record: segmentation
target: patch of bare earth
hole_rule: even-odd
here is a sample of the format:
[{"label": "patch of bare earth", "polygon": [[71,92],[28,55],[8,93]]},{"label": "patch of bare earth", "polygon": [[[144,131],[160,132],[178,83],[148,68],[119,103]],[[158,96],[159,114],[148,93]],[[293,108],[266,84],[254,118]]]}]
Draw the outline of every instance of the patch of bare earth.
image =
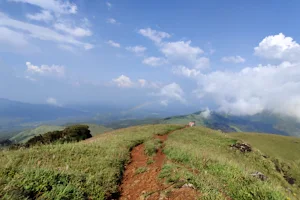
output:
[{"label": "patch of bare earth", "polygon": [[[158,176],[165,161],[166,157],[162,150],[164,145],[164,142],[161,149],[159,149],[153,159],[154,162],[150,164],[147,164],[148,158],[144,152],[144,144],[139,145],[132,150],[131,155],[131,162],[126,166],[122,182],[120,188],[120,200],[185,200],[193,200],[199,198],[199,193],[195,190],[191,188],[181,188],[177,189],[172,187],[172,185],[165,185],[162,180],[159,179]],[[163,142],[167,140],[168,135],[164,135],[162,136],[154,136]],[[145,169],[143,172],[139,173],[139,169]]]}]

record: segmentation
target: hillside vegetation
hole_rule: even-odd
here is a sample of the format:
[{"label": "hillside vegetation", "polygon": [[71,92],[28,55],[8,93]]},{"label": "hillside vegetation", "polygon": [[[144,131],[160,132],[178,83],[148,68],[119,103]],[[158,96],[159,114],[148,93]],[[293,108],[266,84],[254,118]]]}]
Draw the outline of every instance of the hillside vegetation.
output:
[{"label": "hillside vegetation", "polygon": [[[11,141],[15,143],[26,143],[27,141],[35,136],[36,136],[52,131],[60,131],[64,129],[66,127],[62,126],[47,125],[43,125],[32,129],[26,130],[25,130],[10,138]],[[95,124],[82,124],[89,126],[89,129],[92,135],[94,136],[98,134],[100,134],[114,130],[112,128],[108,128],[101,125]]]},{"label": "hillside vegetation", "polygon": [[181,127],[177,125],[160,125],[154,126],[151,125],[147,126],[134,127],[115,131],[112,133],[100,135],[87,142],[66,144],[48,145],[12,151],[4,151],[0,152],[0,199],[24,199],[28,198],[47,199],[104,199],[114,193],[118,192],[118,187],[124,167],[124,164],[128,162],[130,158],[130,150],[136,145],[151,139],[155,133],[164,134]]},{"label": "hillside vegetation", "polygon": [[[260,138],[260,146],[255,142],[251,143],[250,139],[249,142],[256,149],[252,152],[244,153],[228,147],[242,138],[238,135],[223,134],[219,132],[207,128],[197,127],[174,132],[176,133],[170,135],[166,143],[165,152],[170,161],[165,164],[161,176],[169,182],[178,182],[183,179],[187,182],[192,183],[203,195],[203,199],[225,199],[229,197],[233,199],[295,199],[300,198],[300,166],[300,154],[299,146],[293,145],[288,148],[280,149],[287,154],[292,154],[295,159],[281,159],[282,153],[278,154],[279,150],[275,150],[275,144],[279,149],[281,145],[286,146],[291,140],[300,141],[295,138],[292,139],[282,136],[283,140],[274,139],[270,140],[274,135],[269,135],[269,137]],[[285,173],[277,170],[273,159],[277,159],[280,164],[289,166],[287,173],[294,176],[297,181],[292,185],[287,182],[284,177]],[[256,172],[260,172],[267,176],[267,180],[263,181],[250,175]],[[264,146],[260,152],[258,148],[262,147],[264,142]],[[269,146],[271,150],[265,151]],[[256,137],[256,135],[249,135],[248,138],[252,136]],[[252,140],[256,141],[258,138]]]},{"label": "hillside vegetation", "polygon": [[[37,146],[27,149],[0,152],[0,199],[106,199],[112,196],[116,198],[119,191],[119,187],[126,164],[130,161],[130,151],[139,144],[144,143],[145,149],[145,155],[149,157],[149,163],[153,162],[152,157],[161,144],[158,140],[154,139],[154,135],[163,135],[175,130],[164,143],[163,151],[167,157],[157,179],[166,185],[165,195],[169,194],[168,188],[170,184],[177,187],[188,184],[198,191],[200,199],[269,199],[273,200],[300,199],[300,162],[299,139],[280,136],[268,135],[261,136],[252,134],[228,134],[202,127],[187,128],[180,130],[183,126],[177,125],[145,125],[116,130],[106,134],[102,134],[85,141],[76,143]],[[247,142],[252,146],[253,152],[243,152],[229,146],[243,141]],[[135,174],[141,174],[147,172],[147,166],[137,169]],[[262,180],[250,174],[260,172],[267,178]],[[295,179],[293,183],[288,182],[287,177]],[[276,150],[276,146],[282,148]]]}]

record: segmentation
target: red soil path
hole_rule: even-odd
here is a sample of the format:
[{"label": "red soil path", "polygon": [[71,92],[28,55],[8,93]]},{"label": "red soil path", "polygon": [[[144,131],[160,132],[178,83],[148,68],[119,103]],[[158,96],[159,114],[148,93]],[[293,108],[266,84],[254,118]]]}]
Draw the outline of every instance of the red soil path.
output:
[{"label": "red soil path", "polygon": [[[122,200],[192,200],[197,199],[198,193],[194,189],[190,188],[170,189],[173,185],[164,185],[163,181],[159,180],[158,176],[165,161],[166,157],[162,150],[164,143],[153,158],[154,162],[151,164],[147,164],[148,158],[144,153],[144,145],[142,144],[134,148],[131,153],[131,162],[126,166],[121,186],[120,187],[121,194],[119,199]],[[154,136],[163,142],[167,140],[168,135],[164,135],[162,136]],[[148,169],[143,173],[137,174],[136,170],[142,167]],[[166,190],[170,191],[167,195]]]}]

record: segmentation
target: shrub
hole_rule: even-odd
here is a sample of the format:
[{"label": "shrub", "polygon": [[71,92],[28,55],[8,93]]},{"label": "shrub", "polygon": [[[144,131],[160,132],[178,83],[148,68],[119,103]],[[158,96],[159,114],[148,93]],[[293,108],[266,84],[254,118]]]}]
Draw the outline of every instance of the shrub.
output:
[{"label": "shrub", "polygon": [[79,141],[92,137],[88,126],[86,125],[75,125],[66,128],[62,131],[55,131],[44,133],[46,134],[36,136],[27,141],[28,142],[24,145],[27,146],[31,146],[43,144],[49,144],[57,142],[60,143]]}]

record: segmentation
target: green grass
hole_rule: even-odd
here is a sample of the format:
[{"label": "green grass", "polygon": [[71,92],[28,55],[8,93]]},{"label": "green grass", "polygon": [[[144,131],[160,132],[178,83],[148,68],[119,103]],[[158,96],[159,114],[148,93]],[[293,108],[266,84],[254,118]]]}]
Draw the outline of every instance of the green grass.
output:
[{"label": "green grass", "polygon": [[146,172],[148,169],[147,167],[138,167],[140,168],[136,169],[135,173],[136,175],[139,174]]},{"label": "green grass", "polygon": [[[242,153],[237,150],[231,149],[229,145],[235,143],[237,139],[210,129],[201,127],[195,127],[187,129],[181,130],[171,134],[166,142],[166,146],[164,151],[170,161],[163,168],[161,172],[161,178],[166,178],[167,182],[175,183],[181,181],[192,183],[203,195],[202,199],[225,199],[230,196],[233,199],[276,199],[280,200],[289,198],[296,199],[295,195],[299,197],[299,185],[289,185],[281,173],[277,172],[274,164],[270,158],[264,158],[261,152],[257,150],[250,153]],[[262,181],[249,175],[257,171],[261,172],[268,177],[267,181]],[[300,167],[295,165],[291,165],[294,171],[300,174]],[[296,148],[287,150],[298,152],[298,160],[300,151]],[[275,145],[270,143],[269,145]]]},{"label": "green grass", "polygon": [[154,138],[150,140],[149,140],[144,143],[145,147],[145,151],[144,149],[146,155],[151,156],[155,155],[155,154],[157,151],[161,146],[161,141],[158,139],[154,139]]},{"label": "green grass", "polygon": [[273,157],[277,157],[284,161],[290,162],[291,161],[296,161],[296,160],[300,161],[300,138],[291,137],[269,134],[247,133],[230,133],[232,134],[228,134],[233,137],[244,141],[251,144],[255,147],[257,148],[267,155]]},{"label": "green grass", "polygon": [[130,160],[130,150],[135,146],[141,143],[152,139],[154,134],[162,133],[163,134],[181,127],[177,125],[149,125],[117,130],[113,132],[96,136],[92,142],[86,142],[66,144],[48,145],[11,151],[0,151],[0,199],[25,199],[30,197],[37,199],[83,199],[87,198],[94,199],[104,199],[110,194],[118,192],[118,186],[125,164]]},{"label": "green grass", "polygon": [[[295,138],[272,135],[248,134],[237,133],[231,134],[226,134],[203,127],[196,127],[179,130],[182,126],[176,125],[145,125],[116,130],[108,133],[95,136],[92,140],[75,143],[38,146],[29,149],[9,150],[0,151],[0,199],[104,199],[111,194],[117,193],[125,164],[129,162],[131,149],[141,143],[145,143],[145,153],[149,156],[148,165],[153,161],[153,156],[162,143],[152,137],[156,135],[163,135],[171,131],[177,130],[169,135],[164,148],[167,160],[160,173],[159,177],[175,187],[180,187],[187,182],[194,185],[201,195],[201,199],[239,199],[247,200],[260,199],[280,200],[289,199],[300,199],[300,158],[299,139]],[[245,141],[253,147],[254,151],[247,153],[242,153],[238,150],[228,147],[239,140]],[[296,179],[295,185],[291,185],[283,178],[284,173],[276,170],[278,166]],[[266,181],[262,181],[249,175],[257,171],[263,173],[268,177]],[[136,173],[144,173],[148,166],[136,169]]]}]

